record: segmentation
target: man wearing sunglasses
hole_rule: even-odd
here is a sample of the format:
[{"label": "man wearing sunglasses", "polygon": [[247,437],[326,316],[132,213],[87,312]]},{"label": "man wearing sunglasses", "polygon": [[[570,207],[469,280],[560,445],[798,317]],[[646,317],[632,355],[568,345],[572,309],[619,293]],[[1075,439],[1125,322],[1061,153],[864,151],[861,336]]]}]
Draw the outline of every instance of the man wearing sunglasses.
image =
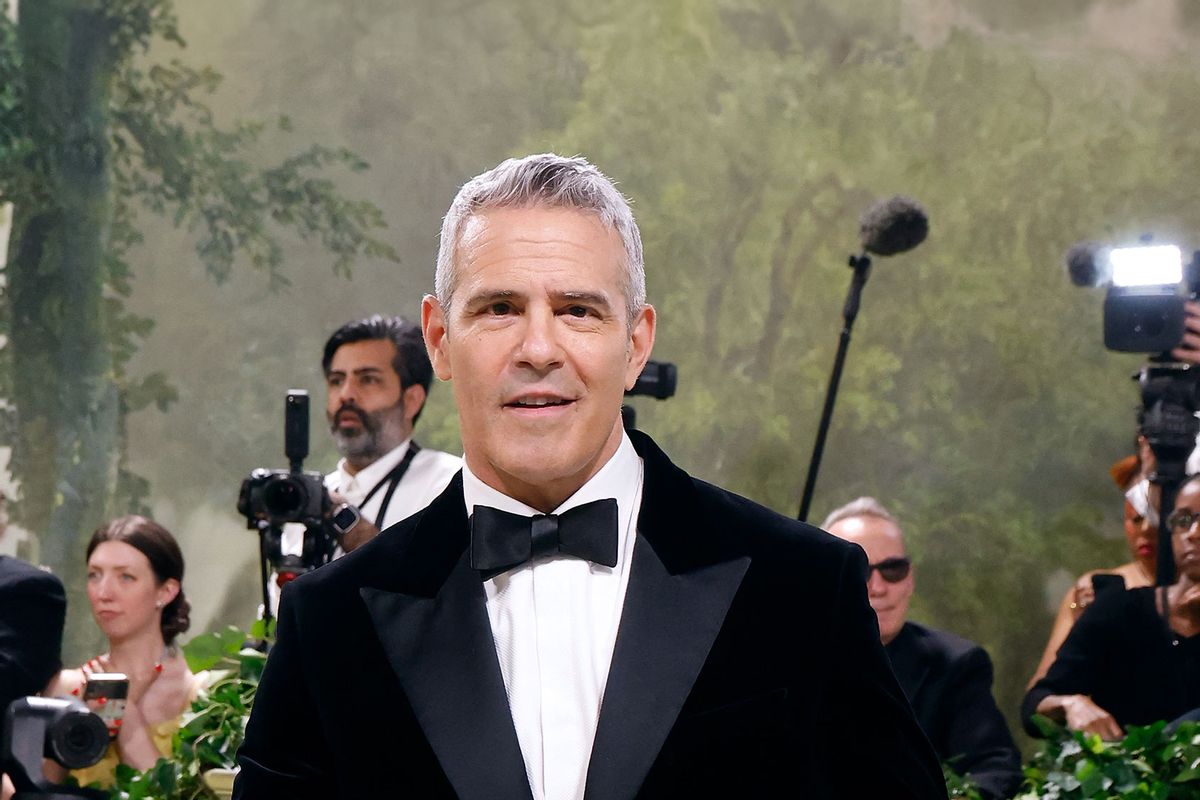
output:
[{"label": "man wearing sunglasses", "polygon": [[984,649],[963,638],[905,620],[914,586],[911,561],[906,553],[902,532],[896,518],[875,498],[861,497],[830,513],[822,527],[834,535],[862,546],[869,560],[867,587],[869,601],[877,616],[880,635],[898,680],[940,759],[960,774],[969,775],[986,798],[1008,798],[1014,795],[1021,781],[1020,754],[991,693],[993,672],[990,659]]}]

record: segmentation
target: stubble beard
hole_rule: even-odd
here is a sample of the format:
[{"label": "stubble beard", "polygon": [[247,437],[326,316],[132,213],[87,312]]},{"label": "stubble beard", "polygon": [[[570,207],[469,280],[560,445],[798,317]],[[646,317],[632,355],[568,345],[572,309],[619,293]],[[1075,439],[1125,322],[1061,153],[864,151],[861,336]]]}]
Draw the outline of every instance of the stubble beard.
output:
[{"label": "stubble beard", "polygon": [[337,451],[350,462],[360,468],[372,463],[400,444],[407,435],[402,405],[398,403],[390,407],[369,412],[356,408],[343,408],[333,415],[334,421],[346,410],[357,414],[362,427],[357,433],[349,433],[331,421],[331,433]]}]

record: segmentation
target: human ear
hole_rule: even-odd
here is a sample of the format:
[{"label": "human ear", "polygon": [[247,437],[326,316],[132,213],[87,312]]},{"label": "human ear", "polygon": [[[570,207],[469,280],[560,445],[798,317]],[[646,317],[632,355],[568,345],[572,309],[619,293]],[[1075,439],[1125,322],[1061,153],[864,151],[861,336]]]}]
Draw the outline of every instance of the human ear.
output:
[{"label": "human ear", "polygon": [[435,373],[439,380],[448,381],[452,377],[450,361],[446,346],[447,332],[445,311],[433,295],[425,295],[422,302],[422,329],[429,357]]},{"label": "human ear", "polygon": [[656,313],[653,306],[646,304],[642,308],[635,322],[630,335],[629,357],[625,386],[627,390],[632,388],[648,361],[654,344],[656,328]]}]

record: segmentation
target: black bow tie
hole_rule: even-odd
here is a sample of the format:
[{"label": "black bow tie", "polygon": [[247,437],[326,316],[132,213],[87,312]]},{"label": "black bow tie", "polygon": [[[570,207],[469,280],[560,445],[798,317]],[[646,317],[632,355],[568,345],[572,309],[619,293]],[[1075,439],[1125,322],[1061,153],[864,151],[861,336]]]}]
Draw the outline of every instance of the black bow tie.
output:
[{"label": "black bow tie", "polygon": [[559,554],[566,554],[610,567],[617,564],[617,548],[618,508],[616,500],[611,498],[594,501],[575,507],[560,515],[535,515],[530,517],[480,505],[475,506],[471,519],[470,565],[481,571],[485,580],[537,558]]}]

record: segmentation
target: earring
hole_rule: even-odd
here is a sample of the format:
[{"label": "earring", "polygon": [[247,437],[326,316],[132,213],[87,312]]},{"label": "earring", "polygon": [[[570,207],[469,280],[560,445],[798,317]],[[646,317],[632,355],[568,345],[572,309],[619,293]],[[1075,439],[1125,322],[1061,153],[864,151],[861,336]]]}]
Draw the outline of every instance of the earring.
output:
[{"label": "earring", "polygon": [[157,601],[155,604],[155,608],[158,609],[162,609],[164,605],[161,601]]}]

